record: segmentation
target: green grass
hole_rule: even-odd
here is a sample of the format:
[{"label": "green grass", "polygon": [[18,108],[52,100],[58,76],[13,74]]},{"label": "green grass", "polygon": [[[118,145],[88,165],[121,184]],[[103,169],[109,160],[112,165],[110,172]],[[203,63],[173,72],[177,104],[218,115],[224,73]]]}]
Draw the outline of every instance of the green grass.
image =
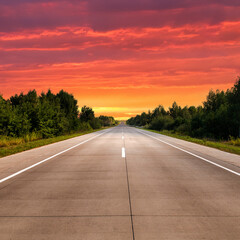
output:
[{"label": "green grass", "polygon": [[59,136],[51,138],[45,139],[33,139],[27,140],[23,138],[11,138],[3,139],[5,138],[0,139],[0,158],[31,149],[39,147],[58,142],[65,140],[83,135],[94,132],[99,131],[104,129],[99,129],[97,130],[90,130],[71,134]]},{"label": "green grass", "polygon": [[215,141],[207,139],[203,139],[193,138],[189,136],[183,135],[169,131],[165,130],[161,131],[152,130],[143,128],[145,130],[172,137],[195,143],[206,146],[218,149],[224,151],[240,155],[240,148],[239,144],[240,140],[238,139],[232,139],[229,141]]}]

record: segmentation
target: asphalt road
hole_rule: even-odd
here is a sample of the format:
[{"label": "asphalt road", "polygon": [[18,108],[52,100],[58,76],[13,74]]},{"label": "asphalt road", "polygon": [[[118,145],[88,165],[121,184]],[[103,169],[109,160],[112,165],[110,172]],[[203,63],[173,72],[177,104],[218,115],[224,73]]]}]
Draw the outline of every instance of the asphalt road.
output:
[{"label": "asphalt road", "polygon": [[[231,162],[231,157],[237,163],[239,156],[224,153],[220,151],[210,155],[211,150],[195,144],[191,146],[187,143],[138,129],[121,125],[114,128],[90,134],[0,159],[0,215],[0,240],[30,240],[49,239],[66,240],[70,239],[93,240],[158,240],[162,239],[187,240],[209,239],[216,240],[240,240],[240,180],[239,176],[240,168]],[[224,155],[228,158],[224,162]]]}]

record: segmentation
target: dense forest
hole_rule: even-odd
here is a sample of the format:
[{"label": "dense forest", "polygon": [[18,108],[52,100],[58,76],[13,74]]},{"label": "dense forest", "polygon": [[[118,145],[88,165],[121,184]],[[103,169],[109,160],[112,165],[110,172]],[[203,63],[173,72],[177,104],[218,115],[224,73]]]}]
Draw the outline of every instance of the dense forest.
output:
[{"label": "dense forest", "polygon": [[144,112],[140,115],[130,118],[127,122],[128,125],[141,126],[154,130],[169,130],[178,133],[200,138],[222,139],[226,140],[232,137],[240,137],[240,79],[239,77],[234,86],[226,91],[216,91],[210,90],[208,95],[202,106],[194,107],[196,106],[190,106],[180,107],[175,101],[168,110],[164,110],[164,106],[160,105],[152,111],[146,113]]},{"label": "dense forest", "polygon": [[103,126],[111,126],[117,123],[113,117],[103,116],[95,117],[94,112],[91,108],[84,106],[79,113],[77,100],[75,99],[73,95],[61,90],[58,94],[53,94],[50,90],[46,93],[42,93],[39,97],[36,91],[32,90],[27,93],[13,96],[6,100],[0,95],[0,136],[17,137],[24,137],[28,136],[36,139],[52,137],[74,132],[101,128]]}]

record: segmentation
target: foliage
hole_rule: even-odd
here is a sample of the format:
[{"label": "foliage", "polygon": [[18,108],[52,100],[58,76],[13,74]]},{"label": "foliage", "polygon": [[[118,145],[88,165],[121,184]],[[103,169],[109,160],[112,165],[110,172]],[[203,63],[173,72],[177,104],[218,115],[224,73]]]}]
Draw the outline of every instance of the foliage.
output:
[{"label": "foliage", "polygon": [[[114,117],[102,116],[96,118],[92,109],[92,108],[86,106],[82,107],[80,115],[79,113],[77,101],[72,94],[70,94],[62,90],[58,94],[53,94],[49,89],[47,93],[42,93],[39,97],[36,91],[32,90],[25,94],[15,95],[6,100],[0,95],[0,137],[3,136],[7,137],[2,142],[2,147],[8,144],[12,144],[19,143],[19,139],[23,139],[24,142],[32,141],[37,139],[54,137],[69,133],[81,131],[88,131],[94,129],[99,129],[103,126],[111,126],[116,124]],[[9,142],[5,140],[9,138]]]},{"label": "foliage", "polygon": [[92,108],[85,106],[83,106],[81,110],[80,116],[80,120],[84,122],[92,121],[95,117],[94,112],[92,109]]},{"label": "foliage", "polygon": [[202,106],[197,107],[191,106],[190,107],[186,106],[182,109],[175,101],[167,111],[160,105],[152,111],[138,115],[128,120],[126,124],[138,126],[145,126],[153,130],[170,130],[174,132],[192,136],[193,137],[203,137],[215,139],[229,139],[230,137],[237,138],[240,134],[240,79],[239,77],[234,86],[230,89],[226,91],[216,91],[210,90],[208,95]]},{"label": "foliage", "polygon": [[114,118],[110,116],[109,118],[109,116],[105,116],[101,115],[100,117],[99,115],[99,120],[101,121],[101,125],[106,126],[104,127],[111,126],[119,124],[118,123]]},{"label": "foliage", "polygon": [[101,128],[102,124],[101,126],[101,122],[99,118],[95,118],[91,120],[90,119],[89,123],[92,129],[97,129]]}]

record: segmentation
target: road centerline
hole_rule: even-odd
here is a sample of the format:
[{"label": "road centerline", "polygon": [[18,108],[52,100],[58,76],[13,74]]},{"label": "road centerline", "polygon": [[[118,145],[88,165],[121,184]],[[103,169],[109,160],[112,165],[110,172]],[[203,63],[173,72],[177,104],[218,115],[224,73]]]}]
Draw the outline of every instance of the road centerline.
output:
[{"label": "road centerline", "polygon": [[125,158],[126,157],[125,148],[126,147],[122,147],[122,158]]},{"label": "road centerline", "polygon": [[124,158],[125,162],[126,171],[127,183],[128,192],[129,200],[129,207],[131,220],[132,234],[133,240],[135,240],[135,235],[134,228],[133,217],[132,206],[131,195],[129,179],[128,167],[126,155],[125,148],[125,146],[124,131],[122,127],[123,146],[122,149],[122,158]]}]

